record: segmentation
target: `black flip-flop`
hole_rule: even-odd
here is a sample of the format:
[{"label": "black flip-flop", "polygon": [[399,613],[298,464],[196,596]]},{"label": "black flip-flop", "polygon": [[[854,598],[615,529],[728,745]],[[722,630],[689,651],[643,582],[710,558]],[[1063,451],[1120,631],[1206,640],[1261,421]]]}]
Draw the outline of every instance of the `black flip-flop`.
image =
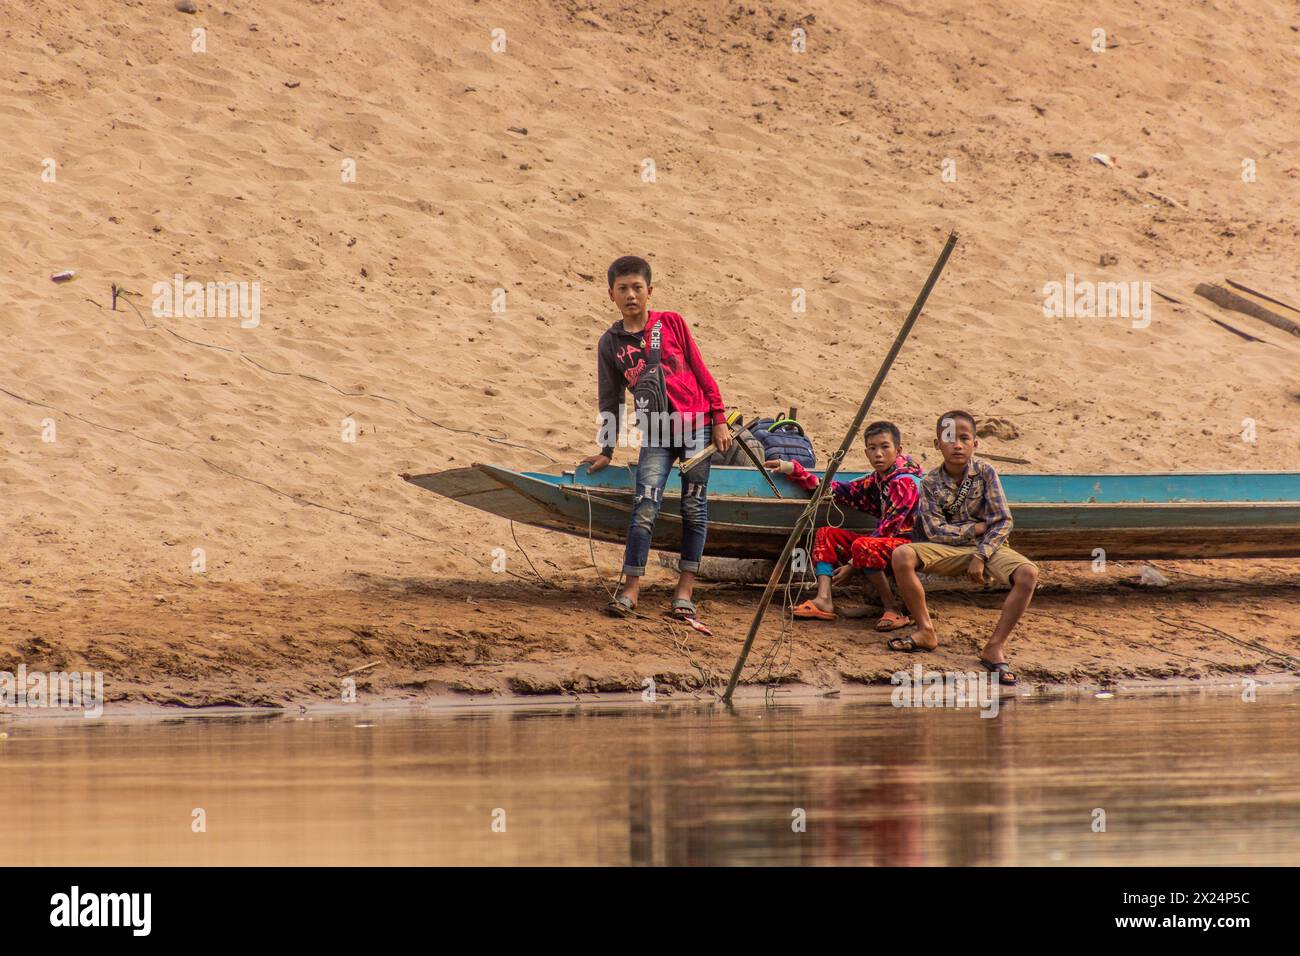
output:
[{"label": "black flip-flop", "polygon": [[[935,648],[929,648],[918,645],[912,637],[908,636],[891,637],[886,643],[887,648],[892,651],[903,653],[932,652]],[[902,646],[894,647],[895,642],[897,642]]]},{"label": "black flip-flop", "polygon": [[1000,686],[1016,686],[1018,683],[1018,678],[1012,671],[1009,664],[1006,662],[992,663],[980,657],[979,660],[986,670],[997,674]]}]

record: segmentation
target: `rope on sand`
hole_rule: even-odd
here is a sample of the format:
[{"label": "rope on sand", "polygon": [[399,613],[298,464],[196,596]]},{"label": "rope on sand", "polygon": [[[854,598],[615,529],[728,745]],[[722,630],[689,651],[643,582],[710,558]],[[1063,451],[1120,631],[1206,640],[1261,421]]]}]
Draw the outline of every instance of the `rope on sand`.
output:
[{"label": "rope on sand", "polygon": [[1300,671],[1300,660],[1284,652],[1273,649],[1257,641],[1246,641],[1211,626],[1195,620],[1174,621],[1159,615],[1155,615],[1156,619],[1174,628],[1189,628],[1204,634],[1216,635],[1244,648],[1269,655],[1268,660],[1277,660],[1285,663],[1293,670]]},{"label": "rope on sand", "polygon": [[558,586],[547,579],[537,570],[528,554],[519,541],[515,532],[514,523],[512,519],[509,524],[513,540],[516,546],[524,556],[530,567],[539,580],[548,587],[555,588]]},{"label": "rope on sand", "polygon": [[590,493],[588,488],[584,485],[583,490],[587,501],[589,522],[588,527],[589,548],[591,560],[591,565],[597,576],[598,580],[606,592],[611,602],[615,599],[618,587],[622,582],[622,576],[621,572],[615,586],[615,590],[611,590],[603,576],[599,570],[594,552],[593,520]]}]

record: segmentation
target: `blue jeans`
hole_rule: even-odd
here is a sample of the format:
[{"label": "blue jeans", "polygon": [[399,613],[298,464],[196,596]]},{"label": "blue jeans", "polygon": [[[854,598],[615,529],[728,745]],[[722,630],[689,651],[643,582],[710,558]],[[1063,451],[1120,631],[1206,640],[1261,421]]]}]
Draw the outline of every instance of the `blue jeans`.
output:
[{"label": "blue jeans", "polygon": [[[705,424],[701,428],[685,430],[680,443],[671,447],[654,447],[642,446],[637,467],[635,496],[628,530],[623,571],[624,576],[640,576],[644,574],[654,527],[662,502],[662,495],[674,464],[679,458],[684,461],[699,453],[711,440],[711,424]],[[681,476],[681,505],[682,533],[680,571],[698,571],[707,534],[707,502],[706,495],[710,464],[707,459]]]}]

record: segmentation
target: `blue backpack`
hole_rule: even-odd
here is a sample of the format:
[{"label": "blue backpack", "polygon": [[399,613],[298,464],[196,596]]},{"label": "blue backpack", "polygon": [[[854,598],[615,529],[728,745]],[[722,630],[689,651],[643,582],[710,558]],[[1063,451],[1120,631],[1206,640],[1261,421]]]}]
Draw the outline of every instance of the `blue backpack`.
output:
[{"label": "blue backpack", "polygon": [[797,421],[787,418],[765,418],[756,421],[747,426],[750,433],[763,445],[765,460],[787,460],[800,463],[807,469],[816,468],[816,458],[811,441],[806,436],[802,427]]}]

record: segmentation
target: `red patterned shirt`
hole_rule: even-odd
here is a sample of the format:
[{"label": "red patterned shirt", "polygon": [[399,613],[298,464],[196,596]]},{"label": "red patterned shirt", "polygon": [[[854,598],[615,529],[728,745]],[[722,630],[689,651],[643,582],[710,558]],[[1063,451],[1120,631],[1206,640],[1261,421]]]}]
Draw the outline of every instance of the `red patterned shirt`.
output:
[{"label": "red patterned shirt", "polygon": [[[831,481],[832,500],[841,507],[852,508],[879,518],[873,537],[907,537],[912,531],[917,516],[922,470],[909,456],[899,455],[883,479],[874,469],[863,477],[849,482]],[[799,462],[792,462],[794,470],[789,479],[807,490],[815,489],[819,481],[817,476],[809,472]]]}]

